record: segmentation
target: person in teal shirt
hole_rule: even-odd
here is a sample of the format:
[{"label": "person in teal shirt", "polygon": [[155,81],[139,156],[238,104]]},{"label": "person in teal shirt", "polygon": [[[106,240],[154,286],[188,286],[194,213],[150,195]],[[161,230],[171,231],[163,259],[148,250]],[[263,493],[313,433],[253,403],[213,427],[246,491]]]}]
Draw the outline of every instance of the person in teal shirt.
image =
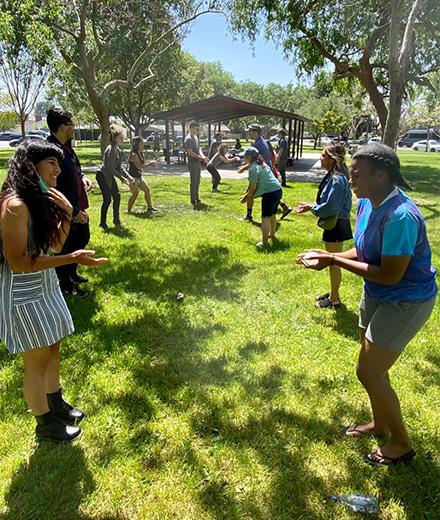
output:
[{"label": "person in teal shirt", "polygon": [[254,198],[262,197],[262,241],[256,244],[256,248],[264,248],[268,246],[269,238],[275,238],[276,228],[276,214],[282,195],[282,191],[280,183],[274,176],[270,168],[264,161],[255,147],[250,147],[239,155],[244,158],[245,164],[240,168],[249,170],[248,177],[249,183],[247,191],[240,199],[241,203],[245,203]]}]

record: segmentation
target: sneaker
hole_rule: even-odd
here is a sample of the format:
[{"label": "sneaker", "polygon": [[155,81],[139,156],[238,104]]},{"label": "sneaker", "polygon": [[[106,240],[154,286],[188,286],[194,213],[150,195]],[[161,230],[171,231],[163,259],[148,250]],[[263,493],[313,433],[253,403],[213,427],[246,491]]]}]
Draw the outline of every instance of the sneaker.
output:
[{"label": "sneaker", "polygon": [[239,219],[242,221],[249,222],[253,222],[253,218],[252,215],[247,215]]},{"label": "sneaker", "polygon": [[[45,415],[37,418],[37,423],[35,431],[38,441],[45,440],[55,442],[71,442],[77,438],[82,434],[82,430],[80,427],[67,424],[57,417],[46,414]],[[40,420],[43,416],[45,420]]]},{"label": "sneaker", "polygon": [[211,192],[214,193],[219,193],[220,191],[216,188],[212,188]]},{"label": "sneaker", "polygon": [[280,220],[283,220],[291,211],[292,213],[293,208],[287,206],[283,208],[282,217],[281,215]]},{"label": "sneaker", "polygon": [[58,392],[47,394],[47,400],[49,408],[53,416],[58,418],[68,424],[73,425],[77,424],[84,419],[85,415],[82,411],[74,407],[65,401],[62,396],[62,391],[61,388]]},{"label": "sneaker", "polygon": [[102,223],[98,226],[100,227],[104,230],[106,231],[109,230],[109,226],[105,223]]},{"label": "sneaker", "polygon": [[147,212],[157,212],[158,210],[158,209],[154,207],[149,207],[151,208],[147,208]]},{"label": "sneaker", "polygon": [[256,243],[255,247],[260,250],[266,249],[268,246],[268,244],[264,244],[261,240],[260,242]]}]

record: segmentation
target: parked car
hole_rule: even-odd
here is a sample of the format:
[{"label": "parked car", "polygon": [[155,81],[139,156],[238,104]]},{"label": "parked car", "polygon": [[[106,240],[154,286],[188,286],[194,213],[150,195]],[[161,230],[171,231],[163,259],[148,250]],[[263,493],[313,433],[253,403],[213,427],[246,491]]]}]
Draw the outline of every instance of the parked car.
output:
[{"label": "parked car", "polygon": [[25,140],[31,140],[44,139],[47,137],[40,134],[26,134],[25,138],[21,137],[20,138],[11,140],[9,143],[10,146],[15,147]]},{"label": "parked car", "polygon": [[[398,138],[398,146],[403,147],[403,146],[410,147],[415,143],[419,141],[428,139],[428,129],[412,129],[408,131],[403,135]],[[440,136],[439,136],[433,131],[430,136],[440,140]]]},{"label": "parked car", "polygon": [[8,131],[4,131],[6,132],[0,132],[0,141],[9,141],[13,139],[18,139],[22,137],[20,133]]},{"label": "parked car", "polygon": [[39,130],[29,130],[26,135],[27,137],[34,136],[34,135],[45,139],[46,138],[51,134],[47,131],[41,129]]},{"label": "parked car", "polygon": [[415,143],[411,146],[412,149],[418,151],[425,151],[427,150],[431,152],[440,152],[440,141],[430,139],[432,140],[422,140]]},{"label": "parked car", "polygon": [[368,144],[379,142],[378,143],[382,142],[382,138],[379,136],[373,136],[369,139]]}]

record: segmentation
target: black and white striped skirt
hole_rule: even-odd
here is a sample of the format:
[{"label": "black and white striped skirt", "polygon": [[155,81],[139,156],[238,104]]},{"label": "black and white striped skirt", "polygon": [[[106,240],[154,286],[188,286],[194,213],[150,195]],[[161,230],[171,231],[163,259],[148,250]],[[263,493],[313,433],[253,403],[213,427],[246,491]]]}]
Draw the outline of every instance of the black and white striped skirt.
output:
[{"label": "black and white striped skirt", "polygon": [[41,271],[28,273],[12,273],[5,260],[0,266],[0,336],[4,341],[10,353],[15,354],[24,352],[32,349],[50,346],[74,331],[74,326],[70,313],[60,289],[55,269],[46,269]]}]

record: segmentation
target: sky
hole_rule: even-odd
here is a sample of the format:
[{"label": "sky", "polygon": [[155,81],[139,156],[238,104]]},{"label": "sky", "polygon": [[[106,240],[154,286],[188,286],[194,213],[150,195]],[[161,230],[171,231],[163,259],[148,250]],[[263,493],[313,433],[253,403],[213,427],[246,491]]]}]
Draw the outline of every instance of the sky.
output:
[{"label": "sky", "polygon": [[[272,42],[266,42],[262,36],[257,37],[255,45],[250,46],[248,41],[243,41],[240,34],[236,34],[237,40],[233,41],[233,36],[228,30],[227,24],[224,15],[208,14],[200,17],[192,25],[191,32],[183,42],[183,48],[190,53],[199,61],[219,61],[225,70],[233,74],[237,81],[251,80],[261,84],[274,82],[284,86],[290,82],[297,83],[294,67],[284,60],[282,50],[276,48]],[[255,58],[252,52],[254,50]]]}]

